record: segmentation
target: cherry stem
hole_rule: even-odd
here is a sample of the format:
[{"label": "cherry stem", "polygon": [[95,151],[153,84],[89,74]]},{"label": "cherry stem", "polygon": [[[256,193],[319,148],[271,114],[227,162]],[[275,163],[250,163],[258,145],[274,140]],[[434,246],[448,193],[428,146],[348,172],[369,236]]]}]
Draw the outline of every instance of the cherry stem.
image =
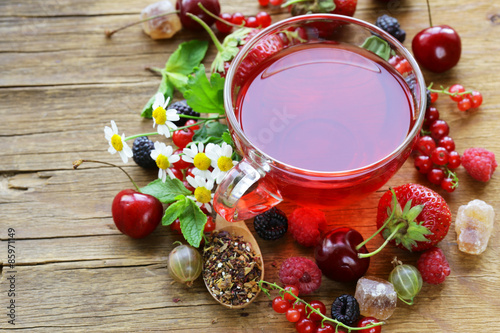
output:
[{"label": "cherry stem", "polygon": [[117,165],[110,163],[101,161],[93,160],[80,159],[73,162],[73,169],[77,170],[76,169],[83,163],[86,162],[97,163],[106,165],[118,168],[127,175],[130,180],[138,192],[141,192],[139,188],[128,172],[127,172],[121,167]]},{"label": "cherry stem", "polygon": [[362,242],[357,245],[355,249],[358,251],[372,239],[377,235],[385,228],[386,228],[389,223],[392,219],[394,215],[395,211],[395,209],[393,209],[390,216],[389,216],[381,227],[371,236]]},{"label": "cherry stem", "polygon": [[430,25],[430,27],[433,27],[432,20],[431,11],[430,7],[429,0],[426,0],[428,12],[429,21]]},{"label": "cherry stem", "polygon": [[264,283],[270,288],[278,290],[282,298],[284,294],[287,293],[291,295],[295,298],[295,303],[304,303],[306,307],[310,309],[309,317],[313,312],[322,317],[321,323],[327,321],[335,323],[337,326],[341,326],[345,328],[349,331],[354,330],[354,331],[359,330],[369,329],[373,327],[380,326],[386,323],[382,321],[377,323],[372,323],[364,327],[351,327],[343,323],[332,318],[330,318],[322,314],[319,310],[314,308],[308,303],[294,294],[288,290],[286,290],[275,283],[271,283],[263,280],[257,282],[260,289],[270,298],[271,298],[270,294],[268,289],[263,286]]},{"label": "cherry stem", "polygon": [[407,224],[405,223],[400,223],[394,230],[387,238],[383,244],[376,250],[372,252],[366,253],[358,253],[358,258],[367,258],[377,254],[378,253],[390,242],[397,233],[401,229]]},{"label": "cherry stem", "polygon": [[216,20],[221,22],[229,26],[235,27],[238,28],[243,28],[246,21],[242,21],[244,22],[240,25],[237,25],[225,20],[209,11],[206,7],[205,8],[201,2],[199,2],[198,5],[205,13]]},{"label": "cherry stem", "polygon": [[139,21],[136,21],[111,31],[107,30],[106,29],[105,34],[107,38],[111,38],[113,34],[114,34],[119,31],[123,30],[129,27],[158,18],[166,16],[173,14],[177,14],[180,12],[178,11],[174,11],[172,12],[164,13],[146,18]]},{"label": "cherry stem", "polygon": [[202,20],[198,17],[188,12],[186,15],[201,25],[207,32],[210,36],[216,47],[218,51],[222,53],[224,51],[224,47],[223,46],[217,38],[211,28]]}]

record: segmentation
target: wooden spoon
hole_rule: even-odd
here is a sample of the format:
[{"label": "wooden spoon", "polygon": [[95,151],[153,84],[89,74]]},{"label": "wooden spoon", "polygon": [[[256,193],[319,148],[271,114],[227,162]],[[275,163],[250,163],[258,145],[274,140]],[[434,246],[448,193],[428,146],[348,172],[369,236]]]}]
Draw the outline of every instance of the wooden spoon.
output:
[{"label": "wooden spoon", "polygon": [[[260,279],[263,280],[264,276],[264,265],[261,251],[258,244],[251,231],[249,230],[244,221],[234,222],[229,222],[219,215],[217,215],[215,223],[216,223],[216,230],[221,231],[226,231],[234,236],[241,236],[243,241],[250,243],[252,248],[255,253],[258,261],[260,259],[261,274]],[[204,281],[207,288],[209,292],[215,300],[225,307],[233,309],[240,309],[245,307],[251,303],[256,299],[260,292],[260,288],[256,293],[254,297],[248,302],[244,303],[240,305],[233,305],[224,303],[219,301],[207,284],[205,277],[204,276]]]}]

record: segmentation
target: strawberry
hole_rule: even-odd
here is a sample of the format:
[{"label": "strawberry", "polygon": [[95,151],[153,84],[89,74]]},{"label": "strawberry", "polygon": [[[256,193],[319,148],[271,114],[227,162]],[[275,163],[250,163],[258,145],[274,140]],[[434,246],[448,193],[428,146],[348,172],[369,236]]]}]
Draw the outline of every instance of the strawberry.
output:
[{"label": "strawberry", "polygon": [[305,0],[301,1],[297,1],[292,5],[291,12],[294,16],[298,15],[302,15],[308,13],[328,13],[349,16],[353,16],[355,12],[357,4],[357,0]]},{"label": "strawberry", "polygon": [[424,186],[416,184],[406,184],[394,188],[384,193],[379,202],[377,217],[377,228],[383,228],[382,235],[385,239],[389,239],[399,247],[411,251],[420,251],[428,249],[434,246],[444,238],[448,232],[451,221],[451,212],[446,202],[439,194]]},{"label": "strawberry", "polygon": [[357,4],[357,0],[336,0],[334,1],[335,5],[335,9],[329,13],[335,14],[349,16],[353,16],[355,12]]}]

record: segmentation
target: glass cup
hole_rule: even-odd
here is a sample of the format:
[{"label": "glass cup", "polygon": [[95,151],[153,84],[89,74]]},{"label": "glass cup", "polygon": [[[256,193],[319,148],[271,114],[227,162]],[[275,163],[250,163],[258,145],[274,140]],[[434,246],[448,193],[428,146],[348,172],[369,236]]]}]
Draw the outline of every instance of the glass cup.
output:
[{"label": "glass cup", "polygon": [[[246,43],[233,61],[227,73],[224,90],[224,103],[230,132],[236,148],[243,158],[225,177],[218,187],[214,197],[214,209],[228,221],[234,221],[248,219],[269,209],[284,200],[321,209],[330,206],[338,206],[349,205],[380,188],[394,175],[408,158],[417,139],[424,119],[426,107],[426,87],[422,74],[414,58],[395,38],[373,25],[355,18],[330,14],[314,14],[293,17],[279,22],[263,30]],[[356,46],[361,46],[367,38],[374,35],[380,37],[388,43],[392,57],[407,66],[402,76],[415,82],[411,91],[413,102],[412,124],[404,141],[392,152],[374,163],[350,170],[329,172],[308,170],[279,161],[258,148],[245,134],[235,112],[237,98],[249,70],[256,65],[255,54],[262,45],[271,38],[283,38],[284,32],[294,32],[306,39],[306,43],[325,40],[339,42]],[[262,124],[271,127],[273,124]]]}]

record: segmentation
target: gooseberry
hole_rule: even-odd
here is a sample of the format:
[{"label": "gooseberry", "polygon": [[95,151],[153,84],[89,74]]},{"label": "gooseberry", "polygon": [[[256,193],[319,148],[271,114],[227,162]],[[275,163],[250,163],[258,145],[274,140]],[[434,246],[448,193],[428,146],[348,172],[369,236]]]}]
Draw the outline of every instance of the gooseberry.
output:
[{"label": "gooseberry", "polygon": [[169,255],[168,262],[168,271],[171,277],[178,282],[184,283],[188,286],[192,286],[193,282],[199,277],[202,271],[203,262],[201,254],[194,248],[188,245],[183,245],[181,244],[172,250]]},{"label": "gooseberry", "polygon": [[389,280],[393,285],[398,296],[402,301],[410,305],[414,302],[414,298],[420,291],[422,287],[423,282],[422,277],[420,273],[416,267],[411,265],[405,264],[397,264],[391,272],[389,276]]}]

